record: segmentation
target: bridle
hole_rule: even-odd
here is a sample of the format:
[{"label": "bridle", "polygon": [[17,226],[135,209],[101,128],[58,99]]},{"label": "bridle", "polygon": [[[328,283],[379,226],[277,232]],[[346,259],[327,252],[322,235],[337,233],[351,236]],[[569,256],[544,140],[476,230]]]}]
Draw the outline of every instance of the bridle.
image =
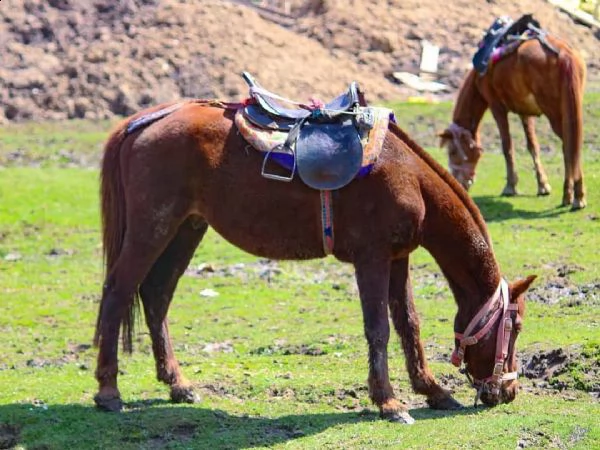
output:
[{"label": "bridle", "polygon": [[[455,336],[459,343],[452,354],[451,361],[455,366],[460,368],[463,362],[466,347],[477,344],[490,330],[499,319],[500,321],[496,338],[496,350],[493,370],[491,375],[483,379],[476,379],[471,377],[465,368],[460,371],[467,376],[470,383],[477,391],[475,402],[476,406],[482,393],[489,393],[493,395],[499,395],[502,382],[517,379],[518,375],[517,371],[511,372],[504,372],[504,366],[507,360],[514,319],[518,316],[518,303],[510,303],[508,288],[508,283],[502,278],[498,287],[492,296],[471,320],[463,333],[455,332]],[[484,317],[496,308],[480,330],[473,334],[474,329]],[[515,313],[513,318],[513,310]]]}]

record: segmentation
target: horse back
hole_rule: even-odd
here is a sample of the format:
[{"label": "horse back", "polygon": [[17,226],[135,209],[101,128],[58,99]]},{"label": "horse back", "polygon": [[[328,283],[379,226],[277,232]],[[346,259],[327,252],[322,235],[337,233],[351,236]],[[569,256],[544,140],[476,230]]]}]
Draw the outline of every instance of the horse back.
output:
[{"label": "horse back", "polygon": [[556,55],[537,40],[530,40],[524,43],[512,54],[499,61],[483,76],[478,79],[478,86],[480,91],[490,105],[501,101],[510,111],[525,116],[539,116],[543,114],[549,117],[556,117],[559,121],[562,87],[565,82],[565,74],[562,68],[565,60],[578,72],[580,81],[585,78],[585,65],[580,55],[563,41],[553,36],[547,36],[548,41],[560,52]]}]

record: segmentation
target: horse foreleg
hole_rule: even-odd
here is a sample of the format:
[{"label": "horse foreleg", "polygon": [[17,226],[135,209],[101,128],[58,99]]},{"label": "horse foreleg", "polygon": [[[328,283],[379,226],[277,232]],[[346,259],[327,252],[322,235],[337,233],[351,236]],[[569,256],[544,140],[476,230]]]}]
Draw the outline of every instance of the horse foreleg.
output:
[{"label": "horse foreleg", "polygon": [[540,150],[539,145],[535,131],[535,119],[531,116],[521,116],[520,115],[526,138],[527,148],[533,160],[536,176],[538,187],[537,195],[550,195],[551,188],[548,182],[548,178],[540,159]]},{"label": "horse foreleg", "polygon": [[204,235],[208,227],[207,223],[199,219],[189,219],[180,226],[176,235],[158,259],[140,286],[140,294],[143,304],[146,322],[151,334],[153,352],[156,364],[157,378],[170,386],[170,396],[172,401],[176,403],[186,402],[191,403],[198,401],[190,382],[183,376],[173,350],[167,324],[167,313],[179,279],[189,264],[194,252]]},{"label": "horse foreleg", "polygon": [[506,170],[506,184],[502,192],[502,196],[512,196],[517,195],[517,191],[516,186],[518,182],[518,176],[515,169],[515,159],[514,150],[511,139],[508,118],[508,111],[503,105],[495,104],[490,106],[490,108],[497,125],[501,138],[502,150],[505,158]]},{"label": "horse foreleg", "polygon": [[387,307],[388,303],[388,294],[387,289],[390,270],[390,264],[388,260],[380,259],[363,258],[360,263],[355,263],[356,277],[359,289],[363,315],[365,334],[368,343],[369,373],[368,382],[370,399],[379,407],[381,417],[393,421],[408,423],[414,422],[404,407],[395,397],[389,379],[387,349],[390,334]]},{"label": "horse foreleg", "polygon": [[396,331],[400,337],[405,355],[406,366],[413,389],[417,393],[426,395],[429,406],[435,409],[455,409],[460,408],[461,404],[454,400],[450,393],[439,385],[435,380],[428,366],[420,337],[419,319],[415,308],[409,270],[409,258],[404,258],[392,262],[389,286],[389,304],[393,323]]}]

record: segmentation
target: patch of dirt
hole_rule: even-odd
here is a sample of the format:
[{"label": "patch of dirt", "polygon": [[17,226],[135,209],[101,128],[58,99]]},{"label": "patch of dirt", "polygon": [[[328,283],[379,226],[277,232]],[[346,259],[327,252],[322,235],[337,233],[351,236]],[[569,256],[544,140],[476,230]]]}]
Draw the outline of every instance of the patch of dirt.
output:
[{"label": "patch of dirt", "polygon": [[[357,80],[371,101],[401,99],[418,93],[393,81],[391,74],[398,69],[418,73],[422,42],[427,39],[440,47],[439,68],[440,80],[449,86],[448,96],[459,86],[480,38],[495,17],[508,14],[515,18],[523,12],[532,11],[545,28],[566,39],[587,58],[590,79],[598,78],[600,65],[598,32],[578,24],[544,0],[499,0],[481,3],[474,9],[471,1],[403,0],[344,1],[332,0],[289,0],[289,12],[260,10],[252,0],[194,2],[187,0],[96,0],[89,2],[70,0],[10,0],[10,7],[3,2],[0,8],[0,51],[3,61],[0,70],[0,121],[78,118],[97,119],[129,114],[146,106],[183,97],[213,97],[236,100],[247,95],[247,88],[239,74],[247,69],[267,88],[294,99],[303,100],[314,94],[328,100],[343,91],[351,80]],[[280,2],[262,1],[266,6],[277,7]]]},{"label": "patch of dirt", "polygon": [[153,434],[149,437],[148,441],[144,442],[144,447],[150,449],[163,449],[169,447],[170,443],[174,442],[178,445],[185,445],[192,441],[198,427],[198,425],[193,423],[181,423],[172,427],[171,426],[167,432]]},{"label": "patch of dirt", "polygon": [[306,434],[299,428],[293,425],[289,424],[277,424],[279,425],[270,426],[266,427],[263,431],[264,435],[263,439],[268,442],[275,440],[279,440],[284,441],[301,437]]},{"label": "patch of dirt", "polygon": [[6,423],[0,423],[0,449],[8,449],[16,447],[18,443],[20,435],[20,431],[18,427],[14,425]]},{"label": "patch of dirt", "polygon": [[284,388],[272,387],[267,389],[267,395],[272,398],[278,398],[288,400],[294,399],[296,395],[294,389],[288,387]]},{"label": "patch of dirt", "polygon": [[249,353],[253,355],[273,355],[277,354],[282,355],[300,355],[319,356],[327,354],[328,352],[319,347],[311,344],[285,345],[276,343],[270,346],[262,346],[252,350]]},{"label": "patch of dirt", "polygon": [[219,267],[210,263],[203,263],[196,266],[192,266],[187,269],[185,274],[189,276],[202,278],[225,277],[235,277],[241,279],[247,279],[251,273],[269,282],[279,275],[283,272],[279,265],[278,261],[267,259],[260,259],[255,262],[249,263],[237,263],[223,267]]},{"label": "patch of dirt", "polygon": [[533,380],[534,387],[562,391],[566,389],[575,389],[591,393],[595,398],[600,398],[600,345],[591,345],[582,349],[572,349],[567,352],[560,348],[528,355],[521,356],[522,368],[522,374],[529,379]]},{"label": "patch of dirt", "polygon": [[442,374],[438,376],[439,382],[441,386],[453,392],[454,392],[466,386],[468,386],[468,382],[465,376],[461,375],[449,374]]},{"label": "patch of dirt", "polygon": [[231,385],[218,382],[209,383],[198,385],[194,385],[194,389],[202,396],[211,396],[222,397],[232,399],[239,399],[243,398],[239,396],[240,392]]},{"label": "patch of dirt", "polygon": [[527,294],[527,300],[551,305],[562,302],[565,306],[569,307],[578,306],[584,304],[596,304],[600,299],[600,282],[581,285],[577,285],[570,282],[568,278],[559,276],[548,281],[545,285],[532,288]]}]

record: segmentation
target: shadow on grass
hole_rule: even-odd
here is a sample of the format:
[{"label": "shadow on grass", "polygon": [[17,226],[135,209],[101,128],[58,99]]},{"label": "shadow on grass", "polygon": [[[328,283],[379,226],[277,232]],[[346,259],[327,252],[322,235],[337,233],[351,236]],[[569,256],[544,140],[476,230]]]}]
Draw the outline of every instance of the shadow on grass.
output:
[{"label": "shadow on grass", "polygon": [[[295,439],[320,433],[330,428],[343,424],[374,422],[380,420],[375,411],[288,415],[272,418],[243,415],[237,416],[221,410],[201,408],[188,405],[173,405],[165,401],[144,401],[127,404],[123,413],[115,414],[98,411],[93,406],[75,405],[44,405],[18,404],[0,406],[0,448],[10,448],[18,446],[29,449],[80,448],[159,448],[174,447],[218,449],[242,449],[258,446],[270,446],[287,442]],[[465,408],[454,411],[435,411],[424,407],[409,411],[417,421],[460,415],[477,414],[484,409]]]},{"label": "shadow on grass", "polygon": [[557,206],[547,210],[539,211],[534,211],[519,209],[505,197],[497,196],[474,196],[473,199],[479,208],[486,222],[501,221],[516,218],[532,219],[533,218],[550,218],[559,216],[570,211],[568,207]]}]

